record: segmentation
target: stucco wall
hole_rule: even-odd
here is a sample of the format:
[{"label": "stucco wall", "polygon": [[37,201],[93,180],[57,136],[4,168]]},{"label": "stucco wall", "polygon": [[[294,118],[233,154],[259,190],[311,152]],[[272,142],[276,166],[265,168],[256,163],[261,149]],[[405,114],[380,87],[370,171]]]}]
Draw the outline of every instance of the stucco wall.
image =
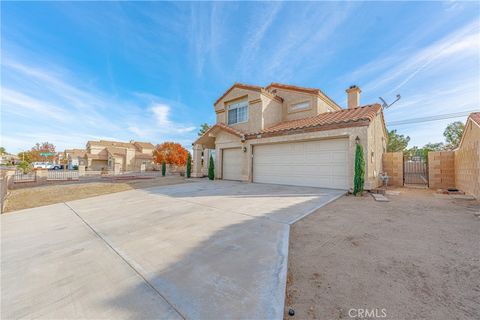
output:
[{"label": "stucco wall", "polygon": [[383,114],[375,118],[368,128],[368,149],[366,153],[367,157],[366,156],[365,160],[367,168],[366,182],[367,180],[371,189],[375,188],[383,184],[379,177],[380,173],[384,172],[383,165],[383,153],[386,152],[386,139],[387,139],[383,124]]},{"label": "stucco wall", "polygon": [[95,171],[104,169],[108,169],[108,164],[107,160],[92,160],[90,165],[88,166],[88,170],[93,170]]},{"label": "stucco wall", "polygon": [[229,126],[245,132],[255,132],[261,130],[262,126],[262,111],[261,94],[259,91],[242,89],[240,88],[235,88],[231,91],[216,104],[215,105],[215,110],[217,113],[217,123],[227,124],[228,115],[227,115],[228,111],[226,107],[230,104],[245,99],[248,101],[248,121],[244,123],[234,124]]},{"label": "stucco wall", "polygon": [[262,128],[268,128],[282,121],[283,104],[276,100],[270,98],[264,95],[261,97],[263,110],[262,115],[263,120]]},{"label": "stucco wall", "polygon": [[[314,116],[318,114],[317,107],[317,97],[311,94],[288,90],[283,89],[275,88],[276,92],[275,94],[283,98],[282,115],[282,121],[294,120]],[[309,102],[311,108],[300,111],[293,111],[291,108],[292,105],[304,102]]]},{"label": "stucco wall", "polygon": [[403,152],[390,152],[388,153],[383,153],[383,173],[387,173],[389,179],[388,186],[403,186]]},{"label": "stucco wall", "polygon": [[463,140],[459,148],[455,152],[455,182],[457,188],[469,194],[474,196],[478,199],[480,199],[480,127],[470,121],[469,121],[465,129]]},{"label": "stucco wall", "polygon": [[453,151],[442,151],[440,152],[429,152],[428,155],[429,184],[429,187],[434,189],[443,188],[455,188],[455,155]]}]

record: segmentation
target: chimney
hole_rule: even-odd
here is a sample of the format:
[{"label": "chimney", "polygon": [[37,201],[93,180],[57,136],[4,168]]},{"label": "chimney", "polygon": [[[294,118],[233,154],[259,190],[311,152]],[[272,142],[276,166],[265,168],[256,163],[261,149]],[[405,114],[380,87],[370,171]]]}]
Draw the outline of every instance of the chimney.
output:
[{"label": "chimney", "polygon": [[347,105],[348,109],[352,109],[360,106],[360,95],[361,91],[360,88],[355,85],[352,85],[346,90],[347,94]]}]

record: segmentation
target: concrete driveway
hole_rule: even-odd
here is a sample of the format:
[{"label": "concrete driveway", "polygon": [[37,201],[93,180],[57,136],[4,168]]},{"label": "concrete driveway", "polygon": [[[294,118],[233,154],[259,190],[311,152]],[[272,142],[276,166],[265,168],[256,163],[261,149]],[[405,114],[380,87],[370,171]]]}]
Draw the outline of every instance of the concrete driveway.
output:
[{"label": "concrete driveway", "polygon": [[1,276],[2,318],[166,318],[209,319],[230,318],[281,319],[283,315],[287,262],[289,225],[323,205],[343,195],[345,191],[324,189],[221,181],[200,181],[192,183],[129,191],[9,213],[1,216],[2,227]]}]

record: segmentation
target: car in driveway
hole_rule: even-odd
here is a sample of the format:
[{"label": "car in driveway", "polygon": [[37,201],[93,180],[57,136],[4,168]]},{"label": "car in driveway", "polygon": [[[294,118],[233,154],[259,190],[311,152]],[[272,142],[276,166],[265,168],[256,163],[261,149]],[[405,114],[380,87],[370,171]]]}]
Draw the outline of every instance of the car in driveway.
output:
[{"label": "car in driveway", "polygon": [[36,169],[48,169],[48,167],[49,163],[47,162],[33,162],[32,165],[33,168]]}]

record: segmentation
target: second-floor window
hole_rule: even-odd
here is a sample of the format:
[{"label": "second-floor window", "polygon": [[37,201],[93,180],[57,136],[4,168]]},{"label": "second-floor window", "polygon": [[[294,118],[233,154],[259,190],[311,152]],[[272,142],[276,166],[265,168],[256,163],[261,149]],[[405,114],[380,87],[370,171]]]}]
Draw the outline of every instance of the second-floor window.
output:
[{"label": "second-floor window", "polygon": [[310,104],[307,100],[307,102],[303,102],[291,105],[291,111],[296,111],[305,110],[310,108]]},{"label": "second-floor window", "polygon": [[228,125],[244,122],[248,121],[248,101],[244,100],[237,103],[230,104],[228,107]]}]

